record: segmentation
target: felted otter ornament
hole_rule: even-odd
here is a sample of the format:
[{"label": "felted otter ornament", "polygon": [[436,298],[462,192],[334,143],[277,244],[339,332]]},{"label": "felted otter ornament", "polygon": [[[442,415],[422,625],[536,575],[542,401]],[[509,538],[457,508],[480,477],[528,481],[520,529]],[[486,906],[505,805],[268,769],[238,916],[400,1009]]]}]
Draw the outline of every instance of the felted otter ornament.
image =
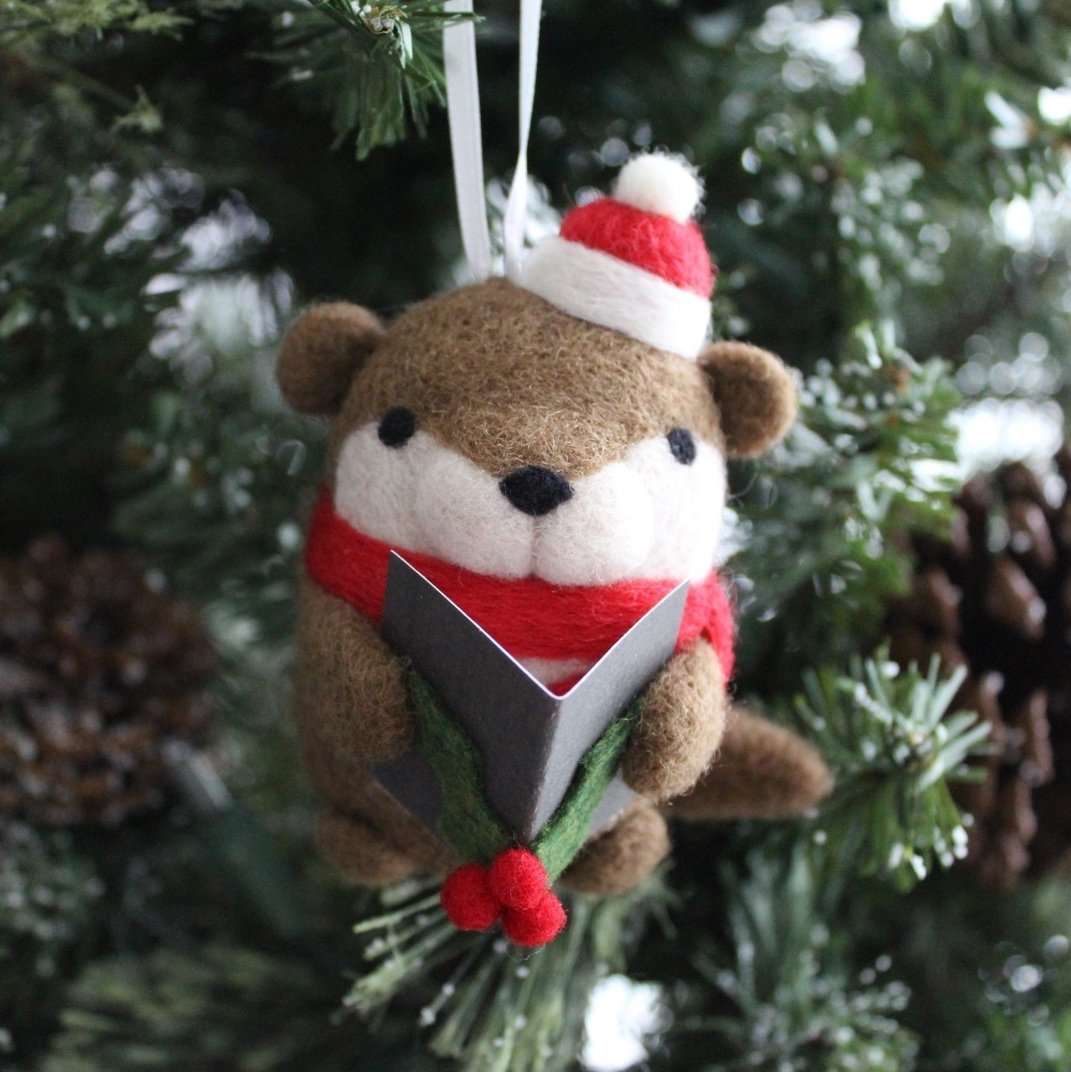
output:
[{"label": "felted otter ornament", "polygon": [[405,662],[380,635],[389,551],[398,551],[542,682],[563,693],[647,611],[682,580],[690,584],[675,653],[643,691],[619,772],[636,797],[589,839],[560,875],[563,886],[606,895],[629,889],[650,873],[670,849],[665,815],[693,818],[774,817],[805,810],[828,791],[829,777],[818,755],[799,738],[727,703],[733,661],[731,605],[715,567],[726,497],[726,458],[756,456],[780,440],[795,415],[794,382],[778,358],[749,344],[707,341],[715,270],[694,216],[702,191],[693,170],[675,157],[648,155],[633,159],[619,175],[614,194],[571,210],[557,234],[534,247],[516,279],[495,278],[429,298],[385,326],[368,310],[342,302],[315,306],[298,319],[284,341],[278,363],[279,386],[294,409],[331,418],[326,479],[311,522],[300,590],[296,711],[310,775],[330,804],[318,835],[324,852],[351,880],[375,887],[421,872],[449,873],[443,903],[457,924],[479,929],[500,919],[514,942],[538,946],[565,923],[538,859],[522,848],[492,860],[464,860],[385,790],[372,771],[413,748],[417,726]]}]

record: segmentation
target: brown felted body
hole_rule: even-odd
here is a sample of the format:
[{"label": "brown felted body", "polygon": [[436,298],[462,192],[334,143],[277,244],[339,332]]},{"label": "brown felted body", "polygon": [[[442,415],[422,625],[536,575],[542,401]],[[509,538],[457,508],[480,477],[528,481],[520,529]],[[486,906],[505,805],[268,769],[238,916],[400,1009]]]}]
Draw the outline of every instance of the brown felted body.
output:
[{"label": "brown felted body", "polygon": [[831,791],[832,781],[828,769],[816,749],[790,731],[741,708],[733,708],[720,750],[693,788],[668,804],[667,814],[674,818],[721,821],[745,818],[778,819],[800,814],[812,808]]},{"label": "brown felted body", "polygon": [[[682,428],[727,454],[755,454],[781,437],[795,412],[792,380],[777,358],[744,344],[714,344],[695,363],[565,314],[532,294],[500,278],[430,299],[409,309],[385,330],[364,310],[337,304],[315,307],[293,327],[280,356],[280,385],[296,409],[332,415],[326,487],[333,492],[340,453],[350,434],[399,406],[412,413],[421,429],[496,480],[523,467],[540,466],[573,481],[616,463],[637,442]],[[354,881],[377,886],[416,872],[440,873],[460,861],[375,781],[371,766],[401,755],[413,741],[414,721],[409,711],[401,664],[368,619],[303,577],[300,594],[296,704],[306,763],[318,789],[332,805],[320,831],[323,851]],[[810,806],[826,788],[820,759],[784,730],[762,735],[741,717],[726,723],[725,678],[710,646],[701,641],[671,659],[649,687],[643,714],[625,754],[621,773],[642,798],[584,848],[562,881],[590,892],[618,892],[643,879],[669,849],[665,822],[655,806],[691,792],[678,806],[682,814],[775,814],[771,795],[791,810]],[[720,797],[704,774],[721,743],[725,759],[710,770],[728,772]]]},{"label": "brown felted body", "polygon": [[412,743],[415,725],[408,704],[402,666],[370,621],[357,614],[350,606],[319,588],[311,579],[303,575],[299,582],[295,710],[303,731],[315,735],[325,748],[367,764],[386,762],[403,754]]},{"label": "brown felted body", "polygon": [[642,799],[633,803],[608,831],[599,834],[588,842],[562,877],[564,886],[581,893],[612,894],[625,892],[647,877],[667,855],[671,847],[666,821],[653,804]]},{"label": "brown felted body", "polygon": [[[418,872],[441,873],[461,862],[375,780],[369,765],[398,757],[412,744],[414,725],[406,700],[402,660],[391,652],[369,622],[303,577],[300,583],[299,666],[296,684],[296,708],[306,767],[317,790],[333,804],[320,823],[318,841],[322,852],[347,878],[364,885],[385,885]],[[583,892],[620,892],[644,878],[665,856],[669,845],[665,823],[653,805],[693,786],[719,745],[724,725],[725,691],[719,664],[710,646],[704,641],[672,658],[649,687],[649,700],[621,764],[626,782],[643,796],[611,827],[592,840],[562,881]]]}]

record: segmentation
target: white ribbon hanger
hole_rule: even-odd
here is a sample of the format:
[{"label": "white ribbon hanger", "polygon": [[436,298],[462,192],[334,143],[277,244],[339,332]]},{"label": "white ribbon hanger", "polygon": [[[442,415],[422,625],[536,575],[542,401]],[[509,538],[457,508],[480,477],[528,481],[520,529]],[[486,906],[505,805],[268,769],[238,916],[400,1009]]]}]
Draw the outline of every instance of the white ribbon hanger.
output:
[{"label": "white ribbon hanger", "polygon": [[506,274],[511,279],[517,278],[523,260],[527,215],[528,182],[527,153],[534,100],[538,57],[539,35],[542,0],[521,0],[520,27],[519,94],[519,136],[518,155],[504,217],[503,234]]},{"label": "white ribbon hanger", "polygon": [[[462,239],[471,275],[478,281],[491,276],[492,262],[485,193],[479,95],[473,20],[467,20],[443,29],[443,46],[449,123],[455,188]],[[542,0],[520,0],[519,135],[518,155],[503,221],[503,239],[506,273],[511,278],[517,278],[523,258],[527,216],[528,177],[527,153],[535,91]],[[472,14],[472,0],[446,0],[445,11]]]},{"label": "white ribbon hanger", "polygon": [[[478,282],[492,274],[492,256],[485,201],[479,93],[476,59],[474,22],[470,19],[446,27],[443,32],[443,49],[449,126],[456,198],[463,245],[470,271]],[[444,6],[447,12],[469,14],[473,11],[472,0],[448,0]]]}]

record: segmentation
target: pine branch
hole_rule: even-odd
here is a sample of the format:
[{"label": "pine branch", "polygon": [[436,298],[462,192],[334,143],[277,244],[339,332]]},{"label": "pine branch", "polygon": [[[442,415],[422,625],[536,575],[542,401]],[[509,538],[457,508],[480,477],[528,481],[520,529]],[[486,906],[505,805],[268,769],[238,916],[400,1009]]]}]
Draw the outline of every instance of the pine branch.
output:
[{"label": "pine branch", "polygon": [[1058,940],[1029,956],[1026,952],[1009,950],[1001,968],[981,972],[981,994],[974,1010],[975,1019],[967,1038],[938,1064],[936,1060],[927,1067],[934,1072],[1036,1072],[1053,1072],[1071,1067],[1071,962],[1066,955],[1066,939],[1062,945]]},{"label": "pine branch", "polygon": [[901,1021],[910,996],[904,984],[879,978],[891,968],[886,957],[856,973],[834,926],[834,905],[803,853],[796,852],[785,864],[754,854],[743,880],[726,869],[721,874],[722,897],[730,903],[726,940],[715,945],[699,937],[689,960],[702,985],[669,991],[674,1013],[660,1047],[665,1064],[655,1055],[653,1068],[687,1068],[694,1072],[802,1072],[864,1068],[880,1072],[911,1072],[919,1043]]},{"label": "pine branch", "polygon": [[105,958],[94,963],[74,984],[57,1034],[40,1065],[41,1072],[107,1072],[114,1069],[227,1069],[239,1072],[291,1069],[324,1072],[351,1072],[358,1058],[373,1060],[378,1048],[356,1022],[334,1027],[330,1019],[338,982],[331,972],[318,972],[304,959],[217,942],[208,942],[192,949],[162,947],[148,954]]},{"label": "pine branch", "polygon": [[437,1057],[453,1059],[457,1072],[558,1072],[571,1066],[579,1048],[588,1001],[595,984],[608,973],[621,970],[649,915],[663,911],[669,897],[658,877],[626,895],[611,898],[569,897],[566,901],[569,914],[568,928],[557,941],[526,955],[493,931],[480,936],[455,931],[440,908],[436,884],[403,884],[383,895],[384,911],[365,919],[354,928],[358,934],[374,936],[365,947],[366,970],[358,977],[345,1001],[348,1007],[366,1016],[376,1013],[399,994],[438,982],[420,1013],[418,1025],[427,1031],[428,1050]]},{"label": "pine branch", "polygon": [[363,159],[377,147],[397,144],[406,138],[410,122],[420,136],[425,133],[431,108],[445,101],[445,81],[441,53],[441,33],[445,26],[470,17],[445,13],[441,0],[401,0],[395,3],[362,3],[357,0],[311,0],[311,5],[292,6],[277,19],[276,49],[269,58],[288,67],[287,81],[297,85],[306,84],[331,104],[337,146],[355,134],[357,159]]},{"label": "pine branch", "polygon": [[786,444],[758,469],[757,479],[740,506],[742,549],[732,563],[743,575],[743,662],[746,675],[762,657],[776,658],[778,678],[765,674],[766,687],[779,680],[787,685],[793,670],[858,650],[859,642],[877,631],[886,598],[906,585],[906,561],[895,546],[896,534],[911,529],[939,531],[950,517],[955,436],[949,417],[958,398],[942,361],[919,363],[893,343],[891,326],[860,325],[854,330],[848,350],[836,366],[826,362],[803,384],[799,422]]},{"label": "pine branch", "polygon": [[966,855],[967,837],[963,818],[951,794],[950,783],[974,778],[967,760],[987,753],[988,726],[972,713],[949,710],[967,672],[962,669],[941,680],[936,659],[924,678],[913,666],[904,671],[880,652],[875,659],[853,659],[849,675],[828,668],[805,675],[805,692],[794,701],[795,721],[823,753],[836,777],[836,789],[814,822],[813,837],[817,852],[833,869],[857,868],[862,874],[887,876],[903,891],[927,876],[937,862],[944,868]]},{"label": "pine branch", "polygon": [[[287,640],[292,624],[293,587],[301,544],[301,511],[314,486],[322,456],[322,440],[313,424],[283,413],[270,386],[270,350],[242,345],[228,352],[220,342],[205,334],[196,321],[174,325],[174,346],[160,342],[158,349],[168,351],[181,371],[184,356],[196,356],[193,370],[209,362],[213,371],[198,383],[186,382],[185,393],[162,393],[145,421],[126,430],[114,482],[117,503],[112,528],[126,539],[138,545],[187,596],[201,601],[224,650],[247,664],[250,637],[276,650]],[[287,666],[267,659],[276,683]]]},{"label": "pine branch", "polygon": [[38,832],[21,823],[8,823],[0,833],[0,1044],[0,1055],[8,1051],[24,1056],[55,1011],[66,976],[86,952],[96,925],[95,909],[105,890],[91,862],[75,851],[70,835]]},{"label": "pine branch", "polygon": [[920,1072],[1059,1072],[1071,1066],[1071,946],[1066,931],[1071,912],[1071,886],[1060,878],[1021,887],[1012,895],[998,895],[957,880],[954,872],[921,888],[915,897],[888,899],[884,920],[875,920],[880,944],[895,944],[897,969],[915,993],[926,1000],[911,1003],[907,1019],[923,1040],[919,1064]]},{"label": "pine branch", "polygon": [[[150,282],[179,263],[166,206],[143,196],[137,205],[131,186],[114,175],[106,182],[75,172],[62,178],[33,181],[33,171],[22,163],[38,148],[32,135],[20,143],[14,163],[0,170],[0,197],[6,202],[0,223],[0,290],[4,295],[0,340],[5,355],[0,372],[0,498],[6,503],[0,523],[0,545],[17,546],[33,533],[65,523],[70,533],[96,532],[108,505],[110,472],[117,443],[127,423],[137,423],[167,375],[158,362],[145,361],[158,313],[176,301],[175,291],[162,286],[147,294]],[[64,471],[65,482],[49,478]]]},{"label": "pine branch", "polygon": [[164,33],[174,34],[191,21],[187,17],[164,10],[144,0],[0,0],[0,40],[13,38],[19,40],[52,34],[70,38],[83,33],[100,35],[106,31],[124,30],[131,32]]}]

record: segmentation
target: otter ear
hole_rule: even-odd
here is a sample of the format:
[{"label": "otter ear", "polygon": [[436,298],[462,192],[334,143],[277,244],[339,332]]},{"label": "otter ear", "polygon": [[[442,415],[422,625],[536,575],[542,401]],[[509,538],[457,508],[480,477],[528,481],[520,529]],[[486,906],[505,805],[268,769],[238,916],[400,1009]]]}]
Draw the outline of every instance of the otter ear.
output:
[{"label": "otter ear", "polygon": [[769,352],[745,343],[726,341],[711,344],[697,359],[708,377],[712,393],[718,406],[727,452],[730,456],[748,458],[760,455],[781,440],[794,420],[796,409],[796,390],[792,377],[781,360]]},{"label": "otter ear", "polygon": [[292,407],[302,413],[331,416],[340,408],[353,376],[375,348],[384,333],[381,323],[373,313],[357,305],[341,302],[320,304],[303,313],[289,329],[282,343],[277,361],[276,376],[282,393]]}]

